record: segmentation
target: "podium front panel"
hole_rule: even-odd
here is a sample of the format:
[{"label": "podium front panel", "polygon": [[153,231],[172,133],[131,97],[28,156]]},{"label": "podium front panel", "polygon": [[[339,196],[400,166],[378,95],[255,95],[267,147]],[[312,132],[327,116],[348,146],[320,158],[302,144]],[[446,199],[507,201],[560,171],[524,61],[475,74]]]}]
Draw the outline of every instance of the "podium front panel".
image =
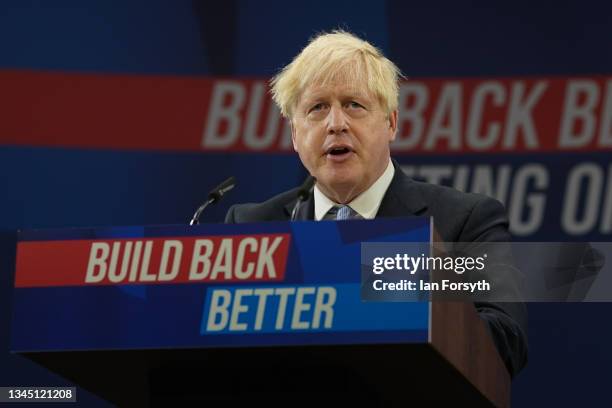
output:
[{"label": "podium front panel", "polygon": [[430,242],[430,222],[429,218],[406,218],[336,222],[278,222],[247,224],[212,224],[196,226],[169,226],[23,231],[19,233],[13,309],[12,350],[18,352],[88,350],[278,346],[325,344],[375,344],[428,342],[429,304],[425,302],[362,302],[360,295],[360,250],[362,242]]}]

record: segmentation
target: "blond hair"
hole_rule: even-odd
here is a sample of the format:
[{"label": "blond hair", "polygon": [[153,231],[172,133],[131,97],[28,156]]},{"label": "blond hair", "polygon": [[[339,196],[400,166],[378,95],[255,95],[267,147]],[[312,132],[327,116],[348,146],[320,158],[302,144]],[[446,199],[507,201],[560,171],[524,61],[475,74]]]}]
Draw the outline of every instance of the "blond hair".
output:
[{"label": "blond hair", "polygon": [[283,116],[291,118],[301,92],[308,86],[314,83],[323,86],[342,80],[350,83],[357,84],[365,79],[365,86],[370,93],[377,96],[383,109],[389,114],[397,109],[399,88],[398,81],[401,73],[397,66],[383,55],[381,51],[369,43],[348,32],[341,30],[336,30],[330,33],[323,33],[313,38],[301,52],[271,80],[271,91],[273,99],[280,109]]}]

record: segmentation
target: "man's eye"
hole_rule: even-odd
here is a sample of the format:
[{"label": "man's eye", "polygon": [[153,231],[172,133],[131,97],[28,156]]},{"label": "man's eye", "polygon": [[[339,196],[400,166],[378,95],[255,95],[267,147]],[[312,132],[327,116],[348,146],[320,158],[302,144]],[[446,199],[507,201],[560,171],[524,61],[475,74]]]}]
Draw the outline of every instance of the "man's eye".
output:
[{"label": "man's eye", "polygon": [[348,106],[353,109],[360,109],[364,107],[360,104],[354,101],[350,101],[352,102],[349,102]]},{"label": "man's eye", "polygon": [[321,103],[318,103],[310,108],[309,112],[314,112],[322,110],[324,107],[325,106]]}]

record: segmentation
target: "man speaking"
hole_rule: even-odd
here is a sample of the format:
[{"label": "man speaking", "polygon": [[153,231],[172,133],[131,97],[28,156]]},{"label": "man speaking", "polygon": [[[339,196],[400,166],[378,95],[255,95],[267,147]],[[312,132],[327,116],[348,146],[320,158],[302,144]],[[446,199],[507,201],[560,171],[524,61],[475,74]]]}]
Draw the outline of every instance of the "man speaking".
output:
[{"label": "man speaking", "polygon": [[[499,202],[481,195],[464,193],[452,189],[411,180],[390,157],[390,143],[396,138],[400,70],[370,43],[342,30],[316,36],[271,82],[273,99],[291,125],[293,146],[307,170],[317,180],[313,190],[302,202],[298,200],[298,188],[280,194],[262,203],[234,205],[228,212],[225,222],[232,223],[289,220],[295,207],[295,218],[302,220],[372,219],[376,217],[425,216],[433,217],[435,229],[443,242],[509,242],[508,220],[503,207]],[[475,303],[478,313],[487,323],[497,348],[511,375],[515,375],[526,363],[525,306],[517,303]]]}]

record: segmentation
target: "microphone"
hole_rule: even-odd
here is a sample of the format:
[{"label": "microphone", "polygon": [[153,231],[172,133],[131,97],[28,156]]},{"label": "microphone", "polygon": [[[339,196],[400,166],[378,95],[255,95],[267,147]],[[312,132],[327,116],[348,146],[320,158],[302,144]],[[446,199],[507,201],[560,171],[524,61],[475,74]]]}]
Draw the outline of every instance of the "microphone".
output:
[{"label": "microphone", "polygon": [[312,191],[316,180],[313,176],[309,175],[300,187],[297,193],[297,200],[292,210],[291,215],[291,221],[295,221],[297,217],[298,211],[303,201],[305,201],[308,197]]},{"label": "microphone", "polygon": [[189,224],[190,226],[199,224],[199,219],[203,210],[211,204],[215,204],[220,201],[225,194],[236,186],[236,178],[232,176],[227,179],[221,183],[209,192],[207,201],[204,202],[195,212]]}]

